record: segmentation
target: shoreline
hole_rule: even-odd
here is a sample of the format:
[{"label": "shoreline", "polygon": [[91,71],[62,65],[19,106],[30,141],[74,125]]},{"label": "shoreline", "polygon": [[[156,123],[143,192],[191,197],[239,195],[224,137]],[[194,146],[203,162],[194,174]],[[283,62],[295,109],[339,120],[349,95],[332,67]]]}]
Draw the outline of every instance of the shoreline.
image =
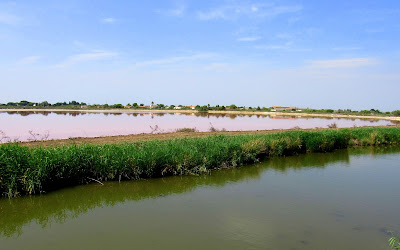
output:
[{"label": "shoreline", "polygon": [[400,117],[390,116],[375,116],[357,115],[335,114],[325,114],[303,113],[295,112],[291,113],[283,112],[259,111],[223,111],[211,110],[207,111],[189,110],[163,110],[141,109],[130,110],[124,109],[101,109],[97,110],[87,109],[0,109],[0,113],[3,112],[44,112],[66,112],[107,113],[168,113],[200,113],[219,114],[254,115],[277,116],[286,116],[309,117],[313,118],[319,117],[334,118],[357,119],[385,120],[394,121],[400,121]]}]

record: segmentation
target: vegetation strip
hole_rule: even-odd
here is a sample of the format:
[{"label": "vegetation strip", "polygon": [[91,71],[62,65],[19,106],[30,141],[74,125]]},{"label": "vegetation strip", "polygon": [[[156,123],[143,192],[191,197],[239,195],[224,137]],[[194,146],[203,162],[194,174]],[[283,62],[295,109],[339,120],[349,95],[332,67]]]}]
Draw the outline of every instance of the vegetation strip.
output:
[{"label": "vegetation strip", "polygon": [[3,196],[13,197],[23,194],[36,194],[46,192],[68,186],[84,184],[94,180],[100,182],[110,180],[121,180],[158,177],[168,175],[198,174],[207,172],[214,169],[233,167],[256,162],[264,158],[312,152],[327,152],[356,145],[388,145],[400,143],[400,127],[389,127],[387,128],[369,128],[329,129],[317,131],[292,131],[264,134],[249,134],[229,136],[225,135],[215,135],[205,137],[142,141],[130,143],[93,145],[89,144],[54,147],[26,147],[17,143],[0,145],[0,191]]}]

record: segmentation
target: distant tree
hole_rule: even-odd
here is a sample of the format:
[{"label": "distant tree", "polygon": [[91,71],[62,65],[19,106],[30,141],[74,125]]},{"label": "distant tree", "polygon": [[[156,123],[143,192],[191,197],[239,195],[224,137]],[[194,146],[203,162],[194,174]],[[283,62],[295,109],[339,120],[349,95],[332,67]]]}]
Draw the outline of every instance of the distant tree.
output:
[{"label": "distant tree", "polygon": [[25,100],[23,100],[19,102],[19,106],[29,106],[29,103],[31,103]]},{"label": "distant tree", "polygon": [[131,105],[136,108],[138,105],[136,102]]},{"label": "distant tree", "polygon": [[392,115],[396,116],[400,116],[400,110],[394,110],[396,111],[392,111]]},{"label": "distant tree", "polygon": [[40,103],[39,106],[43,107],[47,107],[52,105],[46,101],[44,101]]},{"label": "distant tree", "polygon": [[72,101],[68,103],[71,105],[79,105],[79,102],[75,101]]},{"label": "distant tree", "polygon": [[231,110],[237,109],[237,106],[233,104],[229,106],[231,108],[229,109],[233,109]]},{"label": "distant tree", "polygon": [[121,104],[115,104],[111,106],[114,108],[123,108],[123,105]]},{"label": "distant tree", "polygon": [[260,105],[259,107],[258,105],[257,110],[261,110]]},{"label": "distant tree", "polygon": [[127,103],[127,106],[131,106],[130,103]]},{"label": "distant tree", "polygon": [[142,104],[141,102],[140,106],[144,106],[143,102]]},{"label": "distant tree", "polygon": [[369,110],[362,110],[358,113],[365,114],[371,114],[371,111]]},{"label": "distant tree", "polygon": [[204,105],[205,106],[201,106],[197,105],[196,108],[196,110],[201,111],[208,111],[208,106]]},{"label": "distant tree", "polygon": [[175,107],[175,105],[171,105],[170,104],[169,109],[174,109]]}]

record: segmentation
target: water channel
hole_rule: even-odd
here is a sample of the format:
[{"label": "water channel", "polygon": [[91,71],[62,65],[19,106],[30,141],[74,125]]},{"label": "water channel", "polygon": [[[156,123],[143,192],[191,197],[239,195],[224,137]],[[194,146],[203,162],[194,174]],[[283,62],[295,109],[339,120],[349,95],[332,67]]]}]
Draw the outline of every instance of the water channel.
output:
[{"label": "water channel", "polygon": [[388,249],[387,240],[391,237],[390,230],[400,235],[400,181],[400,147],[368,147],[342,150],[331,153],[315,153],[270,159],[258,164],[238,168],[215,171],[209,175],[168,177],[157,179],[107,183],[103,186],[96,184],[68,188],[39,196],[0,199],[0,249],[192,249]]}]

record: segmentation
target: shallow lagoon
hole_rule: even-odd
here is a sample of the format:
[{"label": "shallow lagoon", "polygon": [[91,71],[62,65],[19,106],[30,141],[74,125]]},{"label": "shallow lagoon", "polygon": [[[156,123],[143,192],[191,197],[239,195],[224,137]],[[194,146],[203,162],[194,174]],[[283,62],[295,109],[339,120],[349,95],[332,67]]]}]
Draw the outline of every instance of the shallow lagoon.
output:
[{"label": "shallow lagoon", "polygon": [[[294,127],[307,128],[311,128],[320,127],[325,128],[332,123],[336,123],[339,128],[358,126],[382,126],[394,124],[393,122],[384,120],[368,120],[337,118],[320,118],[258,115],[232,114],[184,113],[170,113],[130,112],[87,112],[29,111],[0,111],[0,129],[9,140],[19,140],[64,139],[72,137],[89,137],[122,135],[146,133],[172,132],[179,128],[195,128],[200,131],[208,131],[211,126],[219,130],[224,129],[230,131],[249,130],[289,129]],[[0,133],[0,140],[2,136]]]}]

